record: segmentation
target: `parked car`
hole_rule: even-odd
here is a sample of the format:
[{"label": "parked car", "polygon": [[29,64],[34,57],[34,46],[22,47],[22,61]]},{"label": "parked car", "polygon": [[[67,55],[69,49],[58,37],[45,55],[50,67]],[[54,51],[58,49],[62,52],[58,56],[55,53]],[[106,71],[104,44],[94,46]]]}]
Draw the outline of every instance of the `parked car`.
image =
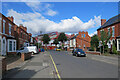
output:
[{"label": "parked car", "polygon": [[38,53],[37,48],[36,46],[29,46],[27,47],[23,47],[19,50],[15,51],[17,52],[17,54],[25,53],[32,52],[32,54],[37,53]]},{"label": "parked car", "polygon": [[79,49],[75,48],[77,49],[73,49],[72,54],[73,52],[73,56],[78,56],[76,57],[81,56],[82,56],[86,57],[86,53],[81,49],[77,48]]},{"label": "parked car", "polygon": [[56,48],[56,51],[61,51],[61,50],[60,46],[59,48]]}]

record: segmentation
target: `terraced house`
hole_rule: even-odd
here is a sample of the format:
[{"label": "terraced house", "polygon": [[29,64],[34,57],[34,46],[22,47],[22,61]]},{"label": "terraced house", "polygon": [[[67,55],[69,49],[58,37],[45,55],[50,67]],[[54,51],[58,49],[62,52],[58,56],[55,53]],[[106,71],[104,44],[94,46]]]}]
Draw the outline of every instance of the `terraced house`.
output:
[{"label": "terraced house", "polygon": [[15,25],[14,29],[15,35],[14,35],[17,41],[17,45],[18,43],[17,48],[18,49],[20,49],[22,47],[29,46],[31,41],[32,35],[32,34],[27,32],[27,27],[24,27],[21,23],[19,26]]},{"label": "terraced house", "polygon": [[14,26],[15,24],[13,22],[13,17],[12,16],[10,17],[6,17],[2,14],[0,12],[0,55],[14,54],[16,53],[16,41],[14,35]]},{"label": "terraced house", "polygon": [[103,29],[105,32],[112,33],[112,35],[110,39],[107,44],[108,46],[108,48],[112,49],[113,44],[115,44],[117,48],[117,51],[120,51],[120,14],[118,15],[117,15],[111,18],[107,21],[105,20],[107,19],[101,19],[101,27],[97,29],[97,33],[99,38],[101,34],[100,33]]}]

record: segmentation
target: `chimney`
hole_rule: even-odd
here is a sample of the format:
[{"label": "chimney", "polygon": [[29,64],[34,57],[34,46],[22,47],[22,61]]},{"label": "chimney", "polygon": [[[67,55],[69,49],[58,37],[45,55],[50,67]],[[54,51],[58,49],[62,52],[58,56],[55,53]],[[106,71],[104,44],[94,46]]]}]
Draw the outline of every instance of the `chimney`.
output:
[{"label": "chimney", "polygon": [[24,30],[23,24],[20,24],[19,27]]},{"label": "chimney", "polygon": [[27,27],[24,27],[24,29],[27,33]]},{"label": "chimney", "polygon": [[14,19],[12,15],[11,17],[7,17],[10,21],[14,22]]},{"label": "chimney", "polygon": [[101,19],[101,27],[106,21],[106,19]]},{"label": "chimney", "polygon": [[32,37],[32,34],[30,32],[29,35],[30,36]]}]

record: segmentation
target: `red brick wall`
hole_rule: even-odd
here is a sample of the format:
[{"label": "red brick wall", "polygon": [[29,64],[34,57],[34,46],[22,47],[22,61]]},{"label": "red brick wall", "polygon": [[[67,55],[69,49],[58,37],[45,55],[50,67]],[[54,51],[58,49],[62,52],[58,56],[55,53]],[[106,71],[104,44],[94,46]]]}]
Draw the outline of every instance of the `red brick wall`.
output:
[{"label": "red brick wall", "polygon": [[[79,32],[79,34],[76,39],[76,47],[79,47],[80,44],[81,47],[80,48],[84,50],[84,44],[85,46],[85,50],[87,50],[87,47],[90,47],[90,45],[91,38],[88,34],[88,32],[81,31],[83,32]],[[83,38],[82,36],[83,33]],[[85,38],[84,36],[85,33]]]},{"label": "red brick wall", "polygon": [[[111,36],[110,40],[115,39],[116,39],[117,36],[120,36],[120,26],[119,28],[120,24],[120,23],[115,24],[104,28],[103,28],[105,32],[108,32],[108,28],[110,28],[110,32],[112,33],[112,27],[115,26],[115,36],[113,37]],[[100,37],[100,30],[101,30],[100,28],[97,32],[98,37]]]}]

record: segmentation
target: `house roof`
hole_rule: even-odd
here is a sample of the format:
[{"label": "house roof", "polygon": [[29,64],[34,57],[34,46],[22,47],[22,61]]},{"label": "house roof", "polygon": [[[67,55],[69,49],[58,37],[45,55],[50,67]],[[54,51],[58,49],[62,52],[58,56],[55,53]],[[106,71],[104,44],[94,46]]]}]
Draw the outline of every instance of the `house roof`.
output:
[{"label": "house roof", "polygon": [[99,28],[96,30],[102,29],[100,28],[104,28],[108,26],[112,25],[116,23],[119,23],[120,21],[120,14],[118,15],[117,15],[111,18],[106,22]]},{"label": "house roof", "polygon": [[75,39],[79,34],[76,34],[76,35],[71,38],[71,39]]}]

